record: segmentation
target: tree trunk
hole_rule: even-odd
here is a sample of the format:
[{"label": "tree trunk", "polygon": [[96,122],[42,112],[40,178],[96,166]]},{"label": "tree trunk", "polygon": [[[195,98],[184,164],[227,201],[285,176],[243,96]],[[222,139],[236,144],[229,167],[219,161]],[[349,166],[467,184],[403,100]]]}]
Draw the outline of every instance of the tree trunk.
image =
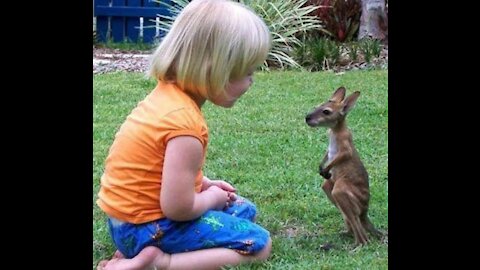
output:
[{"label": "tree trunk", "polygon": [[386,10],[386,0],[362,0],[362,11],[360,21],[360,26],[359,30],[358,39],[362,39],[366,37],[383,41],[386,43],[388,42],[388,18]]}]

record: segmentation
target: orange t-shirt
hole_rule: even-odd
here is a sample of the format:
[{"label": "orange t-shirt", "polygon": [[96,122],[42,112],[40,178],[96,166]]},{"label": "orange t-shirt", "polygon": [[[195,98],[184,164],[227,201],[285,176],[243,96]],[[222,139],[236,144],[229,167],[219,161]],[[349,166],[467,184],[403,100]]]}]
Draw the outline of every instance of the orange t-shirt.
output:
[{"label": "orange t-shirt", "polygon": [[[105,163],[105,170],[101,178],[101,186],[98,196],[97,205],[110,216],[126,222],[137,224],[144,223],[164,217],[160,204],[160,195],[163,165],[166,147],[168,140],[177,136],[186,135],[196,137],[203,145],[205,159],[208,140],[208,129],[204,118],[197,104],[184,92],[173,84],[159,82],[153,91],[142,101],[137,105],[117,132]],[[195,191],[200,192],[203,175],[200,169],[195,180]]]}]

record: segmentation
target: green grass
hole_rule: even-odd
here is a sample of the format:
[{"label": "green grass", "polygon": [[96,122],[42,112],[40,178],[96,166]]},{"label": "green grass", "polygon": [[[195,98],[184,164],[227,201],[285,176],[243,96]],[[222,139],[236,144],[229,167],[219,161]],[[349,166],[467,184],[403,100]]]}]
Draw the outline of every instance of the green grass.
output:
[{"label": "green grass", "polygon": [[125,41],[127,42],[118,42],[108,41],[106,42],[100,42],[94,43],[95,46],[100,48],[104,48],[117,49],[127,51],[150,51],[154,50],[155,47],[156,46],[148,43],[138,42]]},{"label": "green grass", "polygon": [[[325,128],[312,129],[306,125],[304,117],[312,108],[327,99],[338,86],[345,85],[348,94],[355,90],[361,91],[361,95],[347,120],[360,155],[369,173],[371,190],[370,215],[372,222],[383,231],[388,229],[388,70],[372,70],[368,71],[350,71],[340,76],[329,72],[312,73],[302,72],[276,72],[255,74],[255,85],[230,109],[225,109],[206,103],[202,109],[209,125],[210,137],[205,174],[211,178],[225,179],[233,184],[241,194],[255,202],[260,212],[258,222],[271,232],[273,243],[272,257],[266,262],[240,266],[231,269],[388,269],[388,244],[375,239],[365,247],[354,249],[354,239],[340,234],[344,226],[340,213],[328,200],[321,189],[322,179],[317,172],[319,162],[325,152],[328,142]],[[94,162],[93,183],[94,241],[93,245],[94,267],[99,259],[109,258],[115,250],[109,237],[105,224],[105,216],[95,204],[104,161],[115,134],[124,119],[139,101],[153,89],[155,82],[144,80],[143,74],[127,73],[115,73],[94,76]],[[331,243],[334,247],[328,251],[322,250],[321,245]]]}]

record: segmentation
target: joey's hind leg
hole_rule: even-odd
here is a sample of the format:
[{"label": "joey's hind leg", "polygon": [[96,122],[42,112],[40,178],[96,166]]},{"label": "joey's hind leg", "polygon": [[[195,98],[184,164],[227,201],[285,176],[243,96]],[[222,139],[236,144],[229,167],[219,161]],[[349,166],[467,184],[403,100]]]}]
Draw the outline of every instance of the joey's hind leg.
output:
[{"label": "joey's hind leg", "polygon": [[345,186],[336,186],[332,192],[332,196],[341,212],[346,224],[350,225],[354,236],[356,245],[362,245],[368,243],[368,237],[364,227],[360,220],[360,211],[359,207],[355,205],[353,198],[351,197],[351,193],[346,192]]},{"label": "joey's hind leg", "polygon": [[[326,181],[322,184],[322,188],[330,201],[338,208],[338,207],[332,195],[332,191],[334,187],[334,182],[330,180],[324,180]],[[350,223],[349,224],[348,220],[344,219],[345,223],[345,231],[341,232],[343,233],[341,234],[350,235],[352,234],[352,231]]]},{"label": "joey's hind leg", "polygon": [[350,223],[347,219],[344,218],[345,228],[344,230],[340,232],[341,235],[346,236],[352,236],[353,234],[352,227]]}]

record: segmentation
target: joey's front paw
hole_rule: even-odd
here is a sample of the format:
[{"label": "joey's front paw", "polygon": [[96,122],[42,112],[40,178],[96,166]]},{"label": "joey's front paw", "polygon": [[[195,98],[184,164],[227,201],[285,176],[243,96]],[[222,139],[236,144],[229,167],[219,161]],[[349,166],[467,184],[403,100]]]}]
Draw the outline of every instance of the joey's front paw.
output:
[{"label": "joey's front paw", "polygon": [[323,169],[321,166],[319,169],[319,174],[323,177],[328,180],[329,179],[331,178],[331,173],[327,171],[323,170]]}]

